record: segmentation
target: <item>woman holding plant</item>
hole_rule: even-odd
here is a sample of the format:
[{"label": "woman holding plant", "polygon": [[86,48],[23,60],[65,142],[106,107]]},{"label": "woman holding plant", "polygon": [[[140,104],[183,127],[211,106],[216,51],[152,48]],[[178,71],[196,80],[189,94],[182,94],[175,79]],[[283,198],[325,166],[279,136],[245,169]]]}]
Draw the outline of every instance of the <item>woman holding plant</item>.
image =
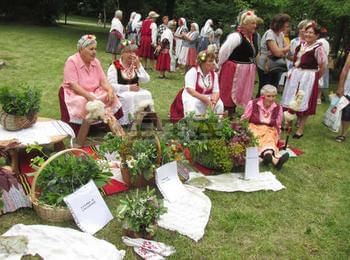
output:
[{"label": "woman holding plant", "polygon": [[214,70],[215,54],[204,51],[199,53],[197,58],[198,66],[192,68],[185,74],[185,84],[184,88],[180,90],[170,108],[170,118],[172,122],[176,122],[183,118],[187,114],[193,112],[197,115],[205,115],[207,108],[212,109],[215,113],[219,114],[223,112],[223,104],[220,98],[218,80],[218,76]]},{"label": "woman holding plant", "polygon": [[283,94],[281,103],[284,107],[289,108],[289,105],[299,90],[302,90],[305,94],[302,101],[300,110],[297,113],[299,126],[297,130],[293,137],[293,138],[298,139],[303,136],[304,128],[306,122],[309,116],[316,114],[318,90],[318,82],[324,73],[327,62],[327,57],[324,49],[321,43],[317,41],[321,28],[313,21],[306,25],[305,29],[304,38],[305,41],[300,44],[296,49],[294,57],[294,67],[288,72],[288,76]]},{"label": "woman holding plant", "polygon": [[97,42],[95,35],[83,35],[77,43],[78,52],[67,59],[64,69],[64,80],[60,90],[61,120],[69,123],[77,134],[77,142],[79,145],[83,145],[86,139],[90,126],[92,122],[86,119],[87,113],[86,106],[87,102],[97,100],[101,101],[105,104],[105,108],[110,110],[118,118],[122,115],[121,104],[113,91],[112,87],[108,82],[100,62],[96,57]]},{"label": "woman holding plant", "polygon": [[249,123],[249,128],[258,139],[259,141],[259,147],[258,147],[260,155],[263,159],[263,163],[266,165],[272,163],[277,169],[281,169],[283,165],[289,158],[289,154],[287,153],[280,157],[278,156],[279,150],[277,146],[280,134],[280,130],[283,116],[283,110],[281,106],[275,102],[277,90],[273,85],[266,85],[261,89],[260,98],[250,101],[246,107],[241,119],[248,119]]},{"label": "woman holding plant", "polygon": [[153,103],[151,93],[147,90],[141,89],[139,83],[147,83],[150,79],[150,77],[140,62],[139,58],[136,53],[138,48],[137,45],[130,41],[126,40],[121,42],[121,58],[113,62],[110,66],[107,73],[108,81],[112,86],[114,91],[119,97],[123,110],[123,117],[119,119],[120,125],[126,125],[130,123],[130,116],[133,117],[136,110],[140,103],[147,102]]}]

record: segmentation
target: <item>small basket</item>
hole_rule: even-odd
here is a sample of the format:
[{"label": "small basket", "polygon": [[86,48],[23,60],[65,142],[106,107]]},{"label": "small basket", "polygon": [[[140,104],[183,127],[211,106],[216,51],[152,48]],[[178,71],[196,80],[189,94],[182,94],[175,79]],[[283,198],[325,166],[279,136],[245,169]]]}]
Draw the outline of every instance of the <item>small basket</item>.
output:
[{"label": "small basket", "polygon": [[[150,180],[146,180],[143,175],[140,175],[133,181],[128,169],[122,166],[121,167],[121,172],[123,179],[125,183],[128,187],[134,187],[139,188],[144,187],[148,185],[150,186],[154,186],[155,184],[155,177],[151,178]],[[157,159],[156,163],[158,167],[159,165],[160,167],[162,158],[161,155],[161,146],[160,141],[157,135],[153,134],[155,141],[157,152]],[[131,137],[134,138],[138,136],[136,136]]]},{"label": "small basket", "polygon": [[5,129],[9,131],[15,131],[30,127],[31,126],[37,121],[37,113],[30,113],[29,115],[25,116],[20,116],[9,114],[1,110],[0,113],[0,123],[4,128]]},{"label": "small basket", "polygon": [[69,149],[65,149],[53,155],[47,160],[45,162],[35,174],[32,184],[30,196],[34,209],[40,218],[52,222],[60,222],[72,220],[73,218],[68,208],[64,207],[56,207],[39,202],[38,197],[37,197],[40,193],[36,191],[36,185],[37,179],[40,174],[47,165],[58,157],[66,153],[71,152],[77,152],[82,153],[85,155],[89,155],[84,150],[73,148]]}]

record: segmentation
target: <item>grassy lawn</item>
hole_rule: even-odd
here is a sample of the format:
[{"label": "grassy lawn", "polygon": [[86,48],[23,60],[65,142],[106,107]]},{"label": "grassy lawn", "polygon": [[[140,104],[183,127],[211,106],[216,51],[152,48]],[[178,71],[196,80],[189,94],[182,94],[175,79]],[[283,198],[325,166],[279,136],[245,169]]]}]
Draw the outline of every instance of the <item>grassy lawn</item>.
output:
[{"label": "grassy lawn", "polygon": [[[350,257],[350,172],[349,168],[350,148],[349,141],[339,144],[334,141],[335,134],[330,132],[321,124],[322,116],[327,108],[327,104],[321,104],[318,109],[317,115],[311,118],[307,124],[304,137],[298,140],[291,140],[291,145],[303,150],[306,153],[298,158],[292,158],[280,172],[267,168],[261,169],[272,171],[287,188],[279,192],[263,191],[252,193],[233,193],[206,192],[212,202],[212,211],[203,239],[197,243],[179,234],[159,228],[154,239],[175,246],[177,251],[172,259],[186,259],[287,258],[297,259],[302,258],[346,259]],[[42,27],[13,24],[0,24],[0,32],[2,43],[0,50],[0,60],[5,60],[7,66],[0,70],[0,86],[6,85],[17,87],[20,82],[34,85],[43,90],[42,106],[40,116],[59,118],[59,109],[57,93],[63,77],[63,68],[66,58],[76,52],[75,45],[80,36],[87,33],[95,33],[98,41],[98,56],[106,72],[112,57],[104,52],[108,33],[107,29],[77,25],[62,25],[55,27]],[[176,73],[170,74],[168,80],[159,80],[156,72],[151,72],[151,82],[142,86],[152,92],[155,102],[155,106],[162,119],[166,119],[171,102],[183,83],[183,75]],[[33,224],[51,224],[39,219],[32,210],[27,209],[0,217],[0,235],[16,223]],[[95,236],[116,244],[118,249],[126,249],[121,240],[121,224],[114,220]],[[105,199],[114,216],[120,199],[125,194],[118,194]],[[136,258],[130,249],[127,249],[127,260]],[[77,228],[73,223],[63,223],[59,225]]]}]

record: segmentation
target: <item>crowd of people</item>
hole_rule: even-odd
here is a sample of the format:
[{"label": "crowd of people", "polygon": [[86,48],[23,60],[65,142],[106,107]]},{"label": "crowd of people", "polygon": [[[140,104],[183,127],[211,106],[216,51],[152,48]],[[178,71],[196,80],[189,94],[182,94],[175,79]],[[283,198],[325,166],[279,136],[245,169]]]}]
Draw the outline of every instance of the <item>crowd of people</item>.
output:
[{"label": "crowd of people", "polygon": [[[61,88],[61,103],[65,104],[65,121],[74,124],[80,145],[84,143],[91,122],[86,121],[86,102],[97,99],[102,101],[114,113],[122,126],[130,124],[137,104],[146,100],[152,101],[151,92],[140,88],[139,83],[149,81],[150,77],[147,71],[158,70],[161,78],[166,78],[166,72],[175,71],[177,67],[182,67],[185,72],[184,85],[175,98],[170,108],[170,120],[175,123],[191,112],[201,116],[209,108],[222,115],[226,110],[230,117],[234,117],[236,107],[241,105],[245,110],[242,118],[249,121],[249,127],[260,139],[260,154],[265,164],[273,163],[278,169],[288,160],[287,156],[278,156],[277,143],[281,131],[284,109],[297,115],[297,129],[292,138],[300,139],[303,135],[307,119],[316,113],[317,106],[321,101],[322,93],[326,99],[329,77],[328,66],[329,44],[326,38],[327,30],[321,27],[313,20],[303,20],[298,25],[298,36],[290,42],[289,36],[291,17],[287,14],[278,14],[273,17],[269,28],[261,37],[256,28],[264,22],[251,9],[238,13],[236,29],[228,35],[221,45],[222,28],[215,28],[212,18],[207,20],[201,30],[196,22],[192,21],[188,29],[186,19],[170,20],[168,16],[164,16],[160,25],[156,24],[159,14],[152,10],[143,21],[140,14],[132,11],[128,24],[124,27],[122,23],[123,11],[117,10],[111,24],[106,51],[112,54],[113,61],[109,68],[106,76],[96,56],[96,38],[91,35],[84,35],[78,42],[78,52],[67,59],[64,70],[64,81]],[[348,58],[341,74],[337,95],[347,97],[350,101],[350,58]],[[344,141],[350,120],[350,105],[343,110],[341,134],[335,138],[340,142]],[[303,94],[299,109],[292,112],[290,104],[301,91]],[[254,100],[253,96],[256,74],[259,78],[258,92]],[[277,92],[282,92],[281,104],[276,103]]]}]

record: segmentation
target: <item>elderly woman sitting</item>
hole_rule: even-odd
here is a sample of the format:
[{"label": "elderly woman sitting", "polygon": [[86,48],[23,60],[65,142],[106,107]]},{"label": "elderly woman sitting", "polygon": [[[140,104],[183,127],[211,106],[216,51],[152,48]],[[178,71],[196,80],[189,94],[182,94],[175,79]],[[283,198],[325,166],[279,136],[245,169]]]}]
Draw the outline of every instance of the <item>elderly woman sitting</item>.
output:
[{"label": "elderly woman sitting", "polygon": [[218,80],[218,76],[214,70],[215,66],[215,54],[207,51],[203,51],[199,53],[197,58],[198,66],[192,68],[185,74],[185,86],[178,93],[170,108],[170,118],[172,122],[176,122],[180,120],[189,113],[194,113],[197,115],[205,115],[207,108],[212,109],[215,113],[219,114],[223,112],[223,104],[220,98]]},{"label": "elderly woman sitting", "polygon": [[83,145],[85,141],[92,121],[87,119],[87,114],[86,105],[88,101],[98,100],[104,103],[106,109],[107,109],[118,118],[117,112],[122,114],[121,105],[112,88],[108,82],[100,62],[96,57],[96,51],[97,43],[94,35],[84,35],[79,39],[77,46],[78,52],[67,59],[64,69],[64,80],[59,93],[61,110],[61,117],[62,121],[68,122],[77,134],[77,141],[78,145]]},{"label": "elderly woman sitting", "polygon": [[153,104],[152,96],[149,90],[141,89],[139,83],[145,83],[149,81],[150,77],[140,62],[139,58],[136,53],[137,51],[137,45],[129,41],[126,40],[121,43],[121,58],[110,65],[107,73],[108,81],[112,86],[114,91],[119,97],[122,104],[124,116],[118,120],[122,126],[130,123],[130,120],[134,115],[137,110],[137,108]]},{"label": "elderly woman sitting", "polygon": [[249,128],[259,140],[259,151],[265,165],[272,163],[278,170],[282,168],[283,164],[289,159],[289,154],[286,153],[280,157],[278,156],[279,150],[277,146],[280,134],[280,130],[283,116],[283,110],[281,106],[275,102],[275,100],[277,93],[277,89],[272,85],[265,85],[261,90],[261,97],[257,99],[249,101],[248,105],[246,106],[244,114],[242,115],[242,119],[249,119]]}]

